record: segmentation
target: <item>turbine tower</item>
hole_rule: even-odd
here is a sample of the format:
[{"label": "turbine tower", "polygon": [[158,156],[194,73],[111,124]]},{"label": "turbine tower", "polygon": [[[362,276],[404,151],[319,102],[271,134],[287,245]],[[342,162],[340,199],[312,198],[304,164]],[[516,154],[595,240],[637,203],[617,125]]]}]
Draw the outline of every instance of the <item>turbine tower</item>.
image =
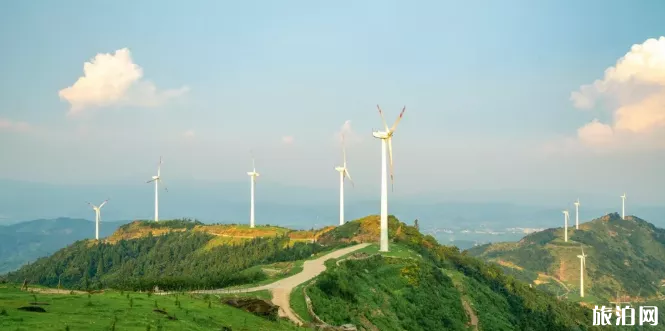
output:
[{"label": "turbine tower", "polygon": [[576,210],[576,229],[579,229],[579,208],[580,204],[579,197],[575,203],[574,201],[574,203]]},{"label": "turbine tower", "polygon": [[562,212],[564,215],[564,241],[567,242],[568,240],[568,232],[567,234],[568,228],[568,224],[569,214],[568,210],[563,210]]},{"label": "turbine tower", "polygon": [[[152,179],[146,182],[147,183],[155,182],[155,204],[154,221],[157,222],[159,221],[158,213],[159,211],[158,195],[159,187],[159,183],[162,182],[161,174],[161,170],[162,158],[160,155],[160,160],[158,165],[157,174],[156,176],[152,176]],[[169,190],[164,186],[165,192]]]},{"label": "turbine tower", "polygon": [[95,222],[96,226],[95,233],[95,239],[99,241],[99,225],[101,218],[100,213],[101,208],[107,203],[109,199],[104,200],[99,206],[94,205],[89,202],[87,202],[92,208],[95,212]]},{"label": "turbine tower", "polygon": [[626,193],[625,193],[621,196],[622,200],[622,219],[625,220],[625,207]]},{"label": "turbine tower", "polygon": [[343,225],[345,223],[344,218],[344,180],[347,176],[353,187],[354,184],[348,171],[346,163],[346,156],[344,140],[344,134],[342,133],[341,137],[342,141],[343,159],[343,165],[335,168],[340,174],[340,214],[339,225]]},{"label": "turbine tower", "polygon": [[584,254],[583,247],[582,250],[582,254],[577,256],[580,260],[580,297],[584,297],[584,279],[585,259],[587,255]]},{"label": "turbine tower", "polygon": [[260,174],[256,171],[255,164],[255,160],[252,152],[252,157],[253,171],[247,173],[250,177],[250,196],[251,194],[250,201],[250,227],[253,228],[255,227],[255,187],[256,177],[260,176]]},{"label": "turbine tower", "polygon": [[402,118],[405,110],[405,105],[391,129],[388,126],[382,112],[381,108],[377,105],[378,110],[383,122],[385,131],[375,131],[372,133],[375,138],[381,139],[381,153],[382,157],[381,164],[381,205],[380,228],[381,232],[380,237],[380,252],[388,252],[388,230],[387,183],[387,170],[386,147],[388,148],[390,163],[390,171],[391,185],[394,185],[393,163],[392,146],[392,137],[398,124]]}]

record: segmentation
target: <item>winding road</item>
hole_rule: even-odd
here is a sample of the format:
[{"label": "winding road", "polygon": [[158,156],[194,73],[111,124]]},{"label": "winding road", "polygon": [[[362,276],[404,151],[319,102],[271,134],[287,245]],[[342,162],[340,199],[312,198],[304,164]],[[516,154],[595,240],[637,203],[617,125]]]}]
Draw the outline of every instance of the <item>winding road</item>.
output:
[{"label": "winding road", "polygon": [[255,287],[239,289],[223,289],[194,291],[191,293],[206,294],[221,294],[244,293],[268,290],[272,293],[272,303],[279,306],[279,316],[288,318],[299,326],[305,323],[291,309],[289,300],[292,290],[299,285],[304,283],[314,278],[326,270],[324,263],[330,259],[335,259],[358,250],[366,247],[370,245],[369,243],[363,243],[334,251],[316,259],[305,261],[303,265],[303,270],[299,273],[272,283]]}]

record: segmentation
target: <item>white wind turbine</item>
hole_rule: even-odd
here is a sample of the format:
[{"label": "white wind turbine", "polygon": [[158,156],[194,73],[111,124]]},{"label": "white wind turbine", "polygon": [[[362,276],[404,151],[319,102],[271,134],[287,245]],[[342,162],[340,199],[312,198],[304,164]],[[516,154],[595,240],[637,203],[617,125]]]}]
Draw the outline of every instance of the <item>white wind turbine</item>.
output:
[{"label": "white wind turbine", "polygon": [[569,214],[568,210],[563,210],[562,212],[564,215],[564,241],[567,242],[568,240],[568,226]]},{"label": "white wind turbine", "polygon": [[247,173],[250,177],[250,196],[251,194],[250,203],[250,227],[253,228],[255,227],[255,187],[256,177],[260,176],[260,174],[256,171],[255,164],[255,160],[252,152],[252,157],[253,171]]},{"label": "white wind turbine", "polygon": [[101,218],[101,208],[107,203],[109,199],[104,200],[99,206],[94,205],[89,202],[87,202],[92,208],[95,212],[95,222],[96,226],[95,233],[95,239],[99,241],[99,225]]},{"label": "white wind turbine", "polygon": [[335,168],[340,174],[340,214],[339,225],[343,225],[345,223],[344,216],[344,180],[347,176],[353,187],[354,184],[350,175],[347,168],[346,161],[346,156],[344,140],[344,135],[342,132],[341,136],[343,153],[343,165]]},{"label": "white wind turbine", "polygon": [[[161,170],[162,158],[160,155],[160,160],[158,165],[157,174],[156,176],[152,176],[152,179],[146,182],[147,183],[155,182],[155,204],[154,221],[157,222],[159,221],[158,213],[159,211],[158,195],[159,187],[159,183],[162,182],[161,174]],[[169,190],[164,186],[165,192]]]},{"label": "white wind turbine", "polygon": [[394,184],[392,145],[392,137],[400,120],[402,119],[405,110],[405,106],[402,110],[399,116],[391,128],[388,127],[382,112],[381,108],[377,105],[378,110],[383,122],[386,131],[375,131],[372,133],[375,138],[381,139],[381,144],[382,158],[381,165],[382,169],[381,176],[381,205],[380,228],[381,232],[380,237],[380,251],[384,252],[388,252],[388,233],[387,188],[387,171],[386,146],[388,149],[390,160],[390,170],[391,184]]},{"label": "white wind turbine", "polygon": [[625,207],[626,193],[625,193],[621,196],[620,196],[622,199],[622,219],[626,220],[625,219]]},{"label": "white wind turbine", "polygon": [[580,260],[580,297],[584,297],[584,272],[585,266],[586,264],[585,259],[587,255],[584,254],[583,247],[582,250],[582,254],[577,256]]},{"label": "white wind turbine", "polygon": [[579,197],[575,203],[574,201],[574,203],[576,210],[576,229],[579,229],[579,208],[580,204]]}]

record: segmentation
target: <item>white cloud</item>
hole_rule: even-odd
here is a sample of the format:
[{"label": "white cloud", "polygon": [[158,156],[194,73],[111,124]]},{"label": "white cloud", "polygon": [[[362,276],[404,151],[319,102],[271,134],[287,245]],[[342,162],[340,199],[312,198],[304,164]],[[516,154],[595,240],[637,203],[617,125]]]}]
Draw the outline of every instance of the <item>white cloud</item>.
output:
[{"label": "white cloud", "polygon": [[24,132],[26,132],[32,128],[28,123],[17,121],[13,121],[8,119],[2,118],[0,118],[0,131]]},{"label": "white cloud", "polygon": [[159,91],[152,82],[143,80],[143,69],[132,61],[129,49],[124,48],[115,51],[115,53],[99,53],[89,62],[84,63],[83,69],[84,73],[73,85],[59,91],[60,98],[69,102],[71,107],[69,112],[70,116],[89,108],[119,105],[150,107],[155,107],[163,104],[168,101],[185,93],[189,90],[186,86],[176,89]]},{"label": "white cloud", "polygon": [[601,123],[597,120],[592,121],[578,130],[578,140],[588,146],[614,146],[635,147],[638,143],[642,147],[646,144],[653,147],[659,147],[663,145],[661,141],[665,126],[665,36],[658,39],[650,39],[641,44],[633,45],[630,51],[617,61],[616,65],[605,70],[604,77],[588,85],[581,86],[579,90],[571,93],[571,99],[575,107],[582,109],[590,109],[596,107],[611,111],[613,116],[611,123]]},{"label": "white cloud", "polygon": [[294,137],[292,136],[283,136],[281,139],[281,141],[285,144],[292,144],[294,141]]},{"label": "white cloud", "polygon": [[360,135],[359,135],[352,129],[351,124],[351,120],[346,120],[340,128],[336,133],[335,131],[334,138],[337,142],[341,142],[343,134],[346,143],[352,143],[359,142],[361,139]]}]

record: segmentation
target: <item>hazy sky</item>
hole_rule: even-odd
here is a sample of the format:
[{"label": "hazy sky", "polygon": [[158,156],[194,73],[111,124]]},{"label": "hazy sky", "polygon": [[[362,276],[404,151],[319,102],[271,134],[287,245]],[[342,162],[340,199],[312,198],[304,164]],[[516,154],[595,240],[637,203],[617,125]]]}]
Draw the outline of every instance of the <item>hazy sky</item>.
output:
[{"label": "hazy sky", "polygon": [[659,0],[629,1],[382,1],[116,1],[112,3],[73,1],[4,1],[0,3],[0,178],[56,183],[102,183],[146,181],[153,174],[160,155],[164,156],[163,176],[168,180],[246,181],[251,165],[249,150],[253,148],[261,180],[320,188],[336,188],[341,154],[336,135],[347,122],[349,168],[358,188],[373,191],[379,186],[380,144],[370,133],[382,124],[375,105],[380,103],[391,125],[404,105],[408,107],[394,137],[396,194],[489,189],[567,189],[620,195],[624,191],[636,198],[655,203],[665,201],[665,134],[665,41],[664,2]]}]

